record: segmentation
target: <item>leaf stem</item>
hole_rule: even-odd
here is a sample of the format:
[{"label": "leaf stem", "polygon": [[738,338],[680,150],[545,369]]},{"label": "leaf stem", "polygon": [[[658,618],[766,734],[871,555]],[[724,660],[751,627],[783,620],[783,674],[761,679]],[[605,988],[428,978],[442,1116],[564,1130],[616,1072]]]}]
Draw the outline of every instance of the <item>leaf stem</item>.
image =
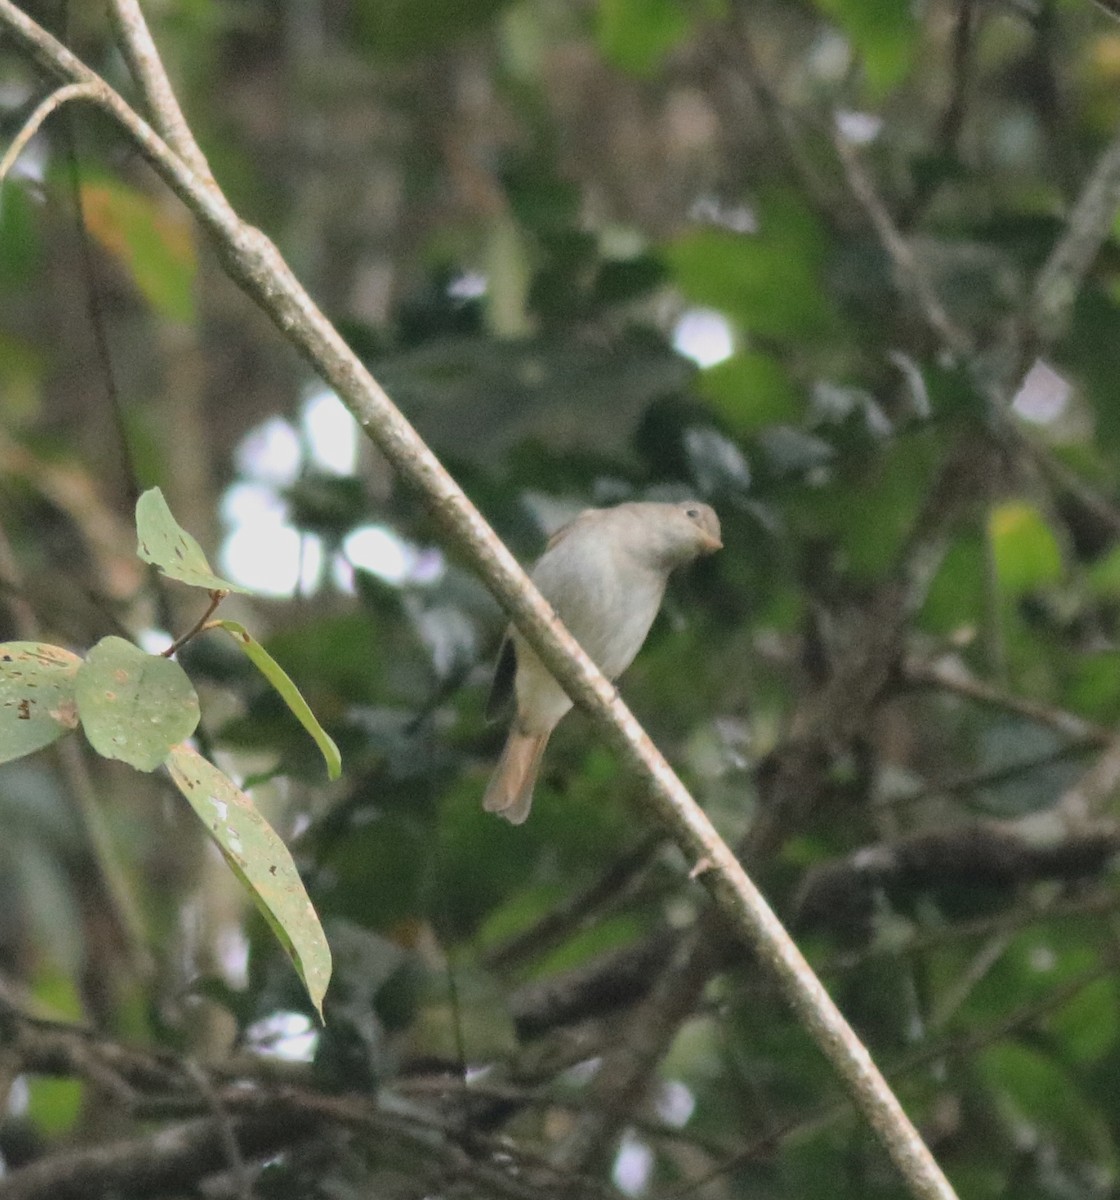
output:
[{"label": "leaf stem", "polygon": [[161,653],[162,657],[170,658],[206,627],[208,621],[221,602],[229,594],[227,590],[216,589],[209,592],[210,601],[209,605],[197,622],[185,633],[175,640]]}]

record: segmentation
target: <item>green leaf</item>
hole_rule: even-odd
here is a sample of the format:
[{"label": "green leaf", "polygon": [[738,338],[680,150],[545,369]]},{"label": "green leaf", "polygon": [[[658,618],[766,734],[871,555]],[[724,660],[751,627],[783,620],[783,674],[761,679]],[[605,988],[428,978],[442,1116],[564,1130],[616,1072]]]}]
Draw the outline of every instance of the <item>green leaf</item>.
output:
[{"label": "green leaf", "polygon": [[[46,371],[46,358],[40,351],[21,339],[0,331],[0,393],[3,397],[5,423],[9,432],[41,416],[42,394],[42,381]],[[5,233],[0,226],[0,247],[4,244]]]},{"label": "green leaf", "polygon": [[37,751],[78,726],[78,717],[74,694],[75,678],[83,662],[80,657],[56,646],[34,642],[11,642],[0,644],[0,764]]},{"label": "green leaf", "polygon": [[225,591],[248,592],[249,590],[226,580],[213,573],[203,551],[195,539],[177,524],[160,489],[156,487],[144,492],[136,504],[136,519],[138,538],[138,555],[142,560],[153,564],[167,577],[211,591]]},{"label": "green leaf", "polygon": [[1048,1054],[1045,1047],[1005,1042],[982,1050],[974,1061],[976,1069],[988,1082],[994,1098],[1007,1119],[1036,1131],[1037,1136],[1056,1139],[1059,1144],[1078,1156],[1095,1155],[1108,1140],[1102,1113],[1091,1106],[1079,1078],[1055,1055]]},{"label": "green leaf", "polygon": [[740,436],[752,434],[767,426],[797,420],[802,408],[795,388],[782,364],[772,357],[760,352],[741,352],[701,372],[698,379],[698,388],[711,407],[725,419],[731,431]]},{"label": "green leaf", "polygon": [[599,47],[604,57],[621,69],[640,75],[651,75],[660,65],[666,54],[690,32],[692,22],[679,0],[600,0],[596,31]]},{"label": "green leaf", "polygon": [[0,192],[0,280],[7,289],[30,286],[30,280],[41,258],[41,242],[36,215],[37,204],[30,196],[31,189],[26,182],[9,179]]},{"label": "green leaf", "polygon": [[966,532],[951,543],[928,591],[921,615],[922,627],[940,636],[958,636],[962,631],[975,632],[979,614],[983,612],[985,559],[984,547],[980,535]]},{"label": "green leaf", "polygon": [[409,59],[453,43],[463,37],[486,27],[510,4],[509,0],[362,0],[357,0],[355,10],[359,45],[377,59]]},{"label": "green leaf", "polygon": [[146,299],[165,316],[184,322],[193,322],[195,315],[193,285],[197,264],[197,253],[191,221],[185,211],[114,180],[97,179],[81,185],[82,210],[86,226],[99,243],[123,264]]},{"label": "green leaf", "polygon": [[1099,598],[1113,600],[1120,596],[1120,547],[1111,550],[1098,560],[1090,564],[1086,572],[1086,578],[1094,595]]},{"label": "green leaf", "polygon": [[252,662],[268,680],[284,700],[291,711],[315,741],[324,757],[330,779],[337,779],[341,773],[341,759],[337,745],[322,727],[292,680],[260,643],[255,640],[241,624],[230,620],[218,620],[215,625],[226,630],[241,647]]},{"label": "green leaf", "polygon": [[1038,587],[1059,582],[1063,569],[1061,552],[1054,535],[1037,509],[1025,502],[1013,501],[994,507],[989,515],[988,526],[998,581],[1003,591],[1015,596]]},{"label": "green leaf", "polygon": [[41,1075],[31,1075],[28,1080],[27,1116],[38,1130],[52,1138],[71,1132],[81,1115],[86,1086],[83,1080],[54,1078]]},{"label": "green leaf", "polygon": [[836,21],[850,40],[861,60],[867,85],[874,97],[881,98],[907,75],[912,65],[920,27],[909,5],[891,0],[816,0],[817,7]]},{"label": "green leaf", "polygon": [[687,298],[697,304],[721,310],[736,318],[748,332],[773,337],[816,335],[826,329],[832,317],[821,277],[826,239],[818,221],[792,193],[778,192],[763,198],[757,207],[759,232],[746,235],[719,228],[697,228],[665,247],[663,253],[677,284]]},{"label": "green leaf", "polygon": [[193,733],[200,719],[198,696],[182,667],[170,659],[148,654],[122,638],[110,636],[99,641],[77,672],[75,687],[78,714],[90,744],[104,757],[122,760],[142,771],[152,771],[164,761],[171,747]]},{"label": "green leaf", "polygon": [[1069,656],[1064,703],[1073,711],[1090,718],[1111,723],[1120,715],[1120,651],[1102,650]]},{"label": "green leaf", "polygon": [[321,1020],[322,1003],[331,975],[331,954],[325,935],[287,847],[245,794],[224,773],[184,743],[173,748],[165,761],[173,781],[195,810],[243,886],[250,892],[265,918],[290,957]]}]

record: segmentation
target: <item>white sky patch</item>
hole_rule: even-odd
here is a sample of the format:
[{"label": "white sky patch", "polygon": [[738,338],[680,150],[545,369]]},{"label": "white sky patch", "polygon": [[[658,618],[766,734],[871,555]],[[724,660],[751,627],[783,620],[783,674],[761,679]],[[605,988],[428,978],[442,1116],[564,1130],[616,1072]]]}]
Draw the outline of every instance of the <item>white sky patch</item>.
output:
[{"label": "white sky patch", "polygon": [[424,585],[435,583],[443,577],[446,567],[446,561],[442,553],[436,547],[430,547],[419,550],[416,554],[410,570],[410,581],[415,584]]},{"label": "white sky patch", "polygon": [[235,457],[238,469],[245,476],[280,487],[287,487],[294,483],[300,471],[302,455],[298,434],[288,421],[280,417],[272,417],[250,431],[239,444]]},{"label": "white sky patch", "polygon": [[343,548],[347,560],[353,567],[369,571],[394,584],[403,583],[410,575],[411,557],[405,544],[391,532],[379,526],[368,525],[356,528],[344,539]]},{"label": "white sky patch", "polygon": [[137,637],[137,642],[146,653],[159,656],[174,640],[167,631],[155,628],[148,628],[140,631]]},{"label": "white sky patch", "polygon": [[690,207],[689,216],[694,221],[714,225],[741,234],[754,234],[758,232],[758,220],[754,211],[744,204],[728,204],[713,196],[707,195],[696,199]]},{"label": "white sky patch", "polygon": [[288,521],[285,501],[270,487],[259,483],[238,483],[228,488],[221,501],[222,518],[230,528],[220,552],[221,569],[230,579],[263,595],[279,598],[291,597],[298,590],[305,594],[313,592],[319,584],[324,566],[322,541],[313,534],[301,534]]},{"label": "white sky patch", "polygon": [[668,1125],[674,1128],[680,1128],[687,1124],[693,1113],[696,1103],[692,1091],[680,1080],[669,1080],[662,1084],[656,1097],[655,1106],[658,1116]]},{"label": "white sky patch", "polygon": [[450,282],[447,288],[447,295],[454,299],[463,300],[478,299],[486,295],[488,288],[488,281],[486,276],[480,272],[474,271],[465,271]]},{"label": "white sky patch", "polygon": [[841,83],[850,71],[852,60],[852,50],[848,40],[835,30],[827,30],[822,32],[811,48],[808,61],[810,72],[821,81],[837,84]]},{"label": "white sky patch", "polygon": [[843,138],[852,145],[862,146],[872,143],[879,135],[883,127],[883,119],[875,114],[849,110],[843,110],[835,112],[835,121],[837,129]]},{"label": "white sky patch", "polygon": [[356,421],[332,391],[324,389],[312,393],[303,406],[301,422],[311,461],[319,469],[341,475],[354,475],[357,466],[359,430]]},{"label": "white sky patch", "polygon": [[221,517],[229,526],[236,526],[248,523],[259,525],[267,523],[284,524],[286,516],[286,505],[271,487],[256,483],[238,483],[230,486],[223,495],[221,502]]},{"label": "white sky patch", "polygon": [[678,352],[694,361],[702,368],[713,366],[730,357],[734,352],[734,341],[730,324],[721,313],[705,309],[694,309],[685,312],[678,321],[673,333],[673,345]]},{"label": "white sky patch", "polygon": [[26,1075],[19,1075],[12,1083],[9,1093],[7,1115],[18,1117],[23,1116],[28,1110],[30,1102],[30,1092],[29,1081]]},{"label": "white sky patch", "polygon": [[8,173],[8,179],[23,179],[35,184],[44,183],[49,157],[49,144],[40,132],[24,148]]},{"label": "white sky patch", "polygon": [[14,76],[0,80],[0,109],[10,110],[21,107],[30,101],[32,94],[32,89],[28,81]]},{"label": "white sky patch", "polygon": [[246,1030],[246,1042],[259,1056],[293,1062],[311,1062],[320,1036],[308,1016],[301,1013],[279,1011],[254,1023]]},{"label": "white sky patch", "polygon": [[632,1133],[628,1133],[623,1139],[614,1163],[612,1174],[613,1182],[626,1195],[637,1195],[646,1189],[652,1172],[654,1157],[652,1149],[646,1144],[636,1139]]},{"label": "white sky patch", "polygon": [[221,926],[216,932],[216,950],[224,977],[234,988],[244,988],[248,982],[249,942],[239,924],[230,923]]},{"label": "white sky patch", "polygon": [[233,527],[222,548],[221,559],[223,569],[232,580],[262,595],[280,598],[291,597],[298,589],[305,593],[313,592],[321,576],[323,564],[323,551],[320,539],[313,535],[302,535],[293,527],[282,521],[263,518],[242,520]]},{"label": "white sky patch", "polygon": [[344,554],[336,554],[332,559],[330,566],[331,578],[337,590],[346,595],[354,595],[356,591],[354,568]]},{"label": "white sky patch", "polygon": [[1012,403],[1012,409],[1019,417],[1033,424],[1042,425],[1053,423],[1065,413],[1073,390],[1072,385],[1044,361],[1038,358],[1027,373]]}]

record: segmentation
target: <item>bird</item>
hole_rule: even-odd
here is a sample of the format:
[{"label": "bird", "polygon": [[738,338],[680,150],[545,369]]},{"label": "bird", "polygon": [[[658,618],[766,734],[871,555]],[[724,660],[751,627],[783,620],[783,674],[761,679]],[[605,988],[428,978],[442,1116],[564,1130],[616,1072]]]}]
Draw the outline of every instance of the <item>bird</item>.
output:
[{"label": "bird", "polygon": [[[675,502],[637,501],[583,511],[553,535],[529,576],[563,623],[608,679],[616,680],[637,656],[660,607],[671,571],[722,548],[720,520],[711,506],[694,500]],[[486,712],[492,719],[514,699],[514,715],[503,751],[483,796],[483,808],[518,826],[527,819],[544,750],[552,731],[574,703],[517,630],[510,625],[500,649]]]}]

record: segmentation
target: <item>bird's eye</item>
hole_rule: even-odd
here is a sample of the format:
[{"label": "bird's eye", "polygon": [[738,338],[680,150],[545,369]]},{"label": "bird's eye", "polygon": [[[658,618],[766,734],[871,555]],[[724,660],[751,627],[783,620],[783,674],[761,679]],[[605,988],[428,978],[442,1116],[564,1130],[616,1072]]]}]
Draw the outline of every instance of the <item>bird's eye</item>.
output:
[{"label": "bird's eye", "polygon": [[700,517],[700,510],[694,507],[686,510],[686,516],[692,519],[696,519]]}]

